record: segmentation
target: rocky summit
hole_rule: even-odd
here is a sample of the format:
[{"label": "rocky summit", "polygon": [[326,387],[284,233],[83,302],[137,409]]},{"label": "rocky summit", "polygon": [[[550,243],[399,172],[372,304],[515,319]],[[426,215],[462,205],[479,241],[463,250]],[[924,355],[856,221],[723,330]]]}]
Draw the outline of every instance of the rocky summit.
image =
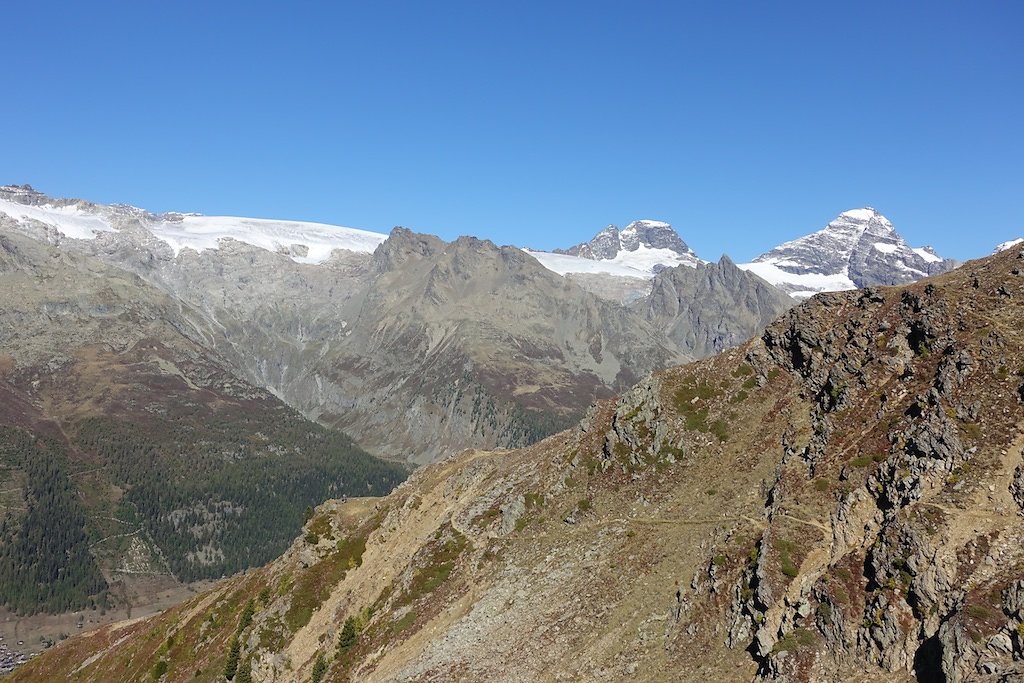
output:
[{"label": "rocky summit", "polygon": [[[671,253],[661,254],[663,261],[683,263],[694,265],[700,262],[693,250],[689,248],[670,224],[659,221],[639,220],[631,223],[621,231],[615,225],[610,225],[595,235],[591,240],[564,250],[556,249],[555,253],[565,254],[593,260],[620,261],[628,264],[646,251],[662,250]],[[648,267],[655,273],[668,266],[665,262],[657,262]]]},{"label": "rocky summit", "polygon": [[539,680],[746,681],[1013,681],[1024,677],[1024,408],[1024,334],[1024,250],[1014,248],[919,283],[821,295],[792,309],[753,340],[702,361],[655,373],[616,398],[597,403],[578,425],[523,450],[489,452],[470,450],[421,469],[387,497],[325,503],[309,520],[302,535],[279,560],[229,580],[158,617],[110,626],[70,639],[15,672],[11,681],[217,680],[292,681],[525,681]]},{"label": "rocky summit", "polygon": [[948,271],[958,265],[956,261],[941,258],[929,247],[913,248],[896,232],[891,222],[872,207],[845,211],[821,230],[781,245],[759,256],[752,262],[741,267],[757,274],[795,296],[803,298],[820,291],[832,291],[879,285],[890,285],[911,282],[926,276]]},{"label": "rocky summit", "polygon": [[644,298],[634,303],[633,308],[696,358],[702,358],[740,344],[753,336],[795,303],[793,299],[761,278],[738,267],[724,255],[717,263],[699,263],[695,266],[678,266],[660,271],[652,282],[651,292]]}]

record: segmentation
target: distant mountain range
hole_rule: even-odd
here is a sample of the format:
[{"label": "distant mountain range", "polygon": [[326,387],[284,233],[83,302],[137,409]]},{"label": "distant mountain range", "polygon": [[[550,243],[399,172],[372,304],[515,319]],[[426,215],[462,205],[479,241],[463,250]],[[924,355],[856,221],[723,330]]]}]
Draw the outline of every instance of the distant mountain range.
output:
[{"label": "distant mountain range", "polygon": [[[313,223],[175,213],[154,214],[135,207],[49,197],[27,186],[0,187],[0,227],[89,257],[135,275],[199,314],[202,340],[246,380],[266,388],[310,418],[352,434],[363,447],[395,458],[423,463],[460,448],[524,445],[572,422],[591,402],[627,387],[648,372],[709,354],[746,339],[793,303],[758,278],[740,277],[732,263],[704,264],[666,223],[639,221],[623,230],[609,229],[573,252],[618,260],[636,294],[623,298],[600,272],[594,280],[566,278],[527,252],[468,237],[451,242],[397,228],[389,235]],[[562,253],[556,257],[584,265],[604,262]],[[673,277],[670,271],[681,266],[691,272]]]},{"label": "distant mountain range", "polygon": [[[874,285],[891,285],[905,283],[949,270],[958,265],[956,261],[940,257],[930,247],[912,248],[895,230],[891,222],[871,207],[845,211],[821,230],[783,244],[737,267],[754,273],[796,298],[805,298],[822,291],[839,291]],[[529,252],[554,272],[588,277],[595,274],[623,278],[648,279],[665,268],[681,264],[695,266],[703,262],[667,223],[645,220],[633,222],[620,232],[614,225],[602,230],[591,240],[564,250],[549,252]],[[637,288],[623,290],[626,297],[637,296]]]},{"label": "distant mountain range", "polygon": [[864,285],[906,282],[956,265],[926,249],[911,249],[883,216],[870,209],[848,211],[817,233],[783,244],[747,264],[702,261],[668,223],[641,219],[620,230],[609,225],[589,241],[557,252],[523,251],[468,237],[451,243],[398,228],[388,235],[351,228],[303,222],[176,213],[154,214],[135,207],[49,197],[27,186],[0,186],[0,227],[82,254],[133,274],[200,314],[203,342],[231,364],[243,379],[268,389],[310,418],[348,432],[370,451],[416,462],[432,461],[455,448],[523,445],[572,421],[594,400],[619,391],[647,372],[719,351],[747,339],[793,303],[789,297]]}]

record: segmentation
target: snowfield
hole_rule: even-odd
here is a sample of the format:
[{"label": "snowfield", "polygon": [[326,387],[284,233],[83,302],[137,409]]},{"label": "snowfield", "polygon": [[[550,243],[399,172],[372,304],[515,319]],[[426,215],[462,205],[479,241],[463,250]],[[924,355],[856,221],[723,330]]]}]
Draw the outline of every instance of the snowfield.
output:
[{"label": "snowfield", "polygon": [[847,269],[835,274],[813,273],[795,274],[780,269],[775,263],[767,262],[754,262],[743,264],[737,264],[739,268],[753,273],[775,286],[789,286],[797,288],[789,293],[795,298],[806,298],[818,293],[826,291],[842,291],[856,289],[856,284],[849,278]]},{"label": "snowfield", "polygon": [[570,255],[524,249],[528,253],[536,258],[548,269],[561,275],[573,273],[601,273],[641,279],[651,279],[656,275],[656,271],[662,268],[673,267],[681,264],[694,267],[701,261],[695,257],[682,256],[671,249],[651,248],[641,243],[635,251],[621,251],[612,259],[594,260]]},{"label": "snowfield", "polygon": [[[176,256],[185,248],[201,251],[218,248],[220,240],[229,238],[271,251],[288,251],[292,259],[300,263],[317,264],[324,263],[335,249],[366,253],[371,253],[386,239],[388,235],[352,228],[305,222],[218,216],[184,215],[181,221],[163,221],[150,227],[154,235],[171,246]],[[305,247],[308,252],[304,255],[293,253],[295,246]]]},{"label": "snowfield", "polygon": [[1019,244],[1024,243],[1024,238],[1016,238],[999,244],[993,251],[993,254],[1009,249]]},{"label": "snowfield", "polygon": [[94,239],[99,232],[114,232],[115,228],[103,217],[83,211],[80,207],[72,205],[59,207],[50,205],[35,206],[25,205],[0,198],[0,211],[17,221],[35,221],[56,229],[69,238],[80,239]]},{"label": "snowfield", "polygon": [[537,259],[546,268],[562,276],[572,273],[587,273],[606,274],[641,279],[648,279],[653,277],[655,273],[635,268],[615,260],[592,260],[569,255],[523,249],[527,253]]},{"label": "snowfield", "polygon": [[925,262],[937,263],[942,261],[943,259],[930,251],[926,248],[915,248],[911,250],[921,257]]},{"label": "snowfield", "polygon": [[[170,219],[147,223],[146,227],[155,237],[168,244],[176,256],[185,248],[198,252],[219,248],[221,239],[231,239],[274,252],[286,252],[296,262],[308,264],[324,263],[335,249],[371,254],[381,242],[387,239],[387,235],[359,229],[309,222],[188,214],[180,215],[180,220]],[[0,198],[0,211],[17,221],[34,221],[48,226],[73,239],[95,239],[100,232],[118,232],[109,219],[100,213],[87,211],[78,205],[58,206],[47,204],[39,206],[25,205]]]}]

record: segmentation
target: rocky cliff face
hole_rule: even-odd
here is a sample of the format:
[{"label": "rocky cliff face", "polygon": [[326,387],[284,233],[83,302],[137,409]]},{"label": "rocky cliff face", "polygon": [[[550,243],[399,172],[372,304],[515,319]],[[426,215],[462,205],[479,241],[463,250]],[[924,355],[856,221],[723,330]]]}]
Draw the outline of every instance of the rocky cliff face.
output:
[{"label": "rocky cliff face", "polygon": [[699,264],[695,267],[679,266],[661,271],[654,279],[650,295],[634,304],[634,309],[694,357],[703,358],[739,344],[754,336],[795,303],[790,297],[757,276],[740,269],[724,255],[717,264]]},{"label": "rocky cliff face", "polygon": [[1022,377],[1024,343],[1019,324],[1024,293],[1024,254],[1014,249],[915,285],[819,296],[793,309],[756,339],[712,358],[647,377],[618,399],[599,403],[573,428],[522,451],[468,452],[422,469],[387,498],[325,505],[308,524],[307,533],[278,562],[230,581],[161,617],[75,638],[16,673],[13,680],[38,680],[75,671],[82,680],[133,680],[159,668],[169,680],[215,680],[238,651],[237,666],[255,681],[306,681],[315,667],[328,680],[521,680],[1008,681],[1021,677],[1024,574]]}]

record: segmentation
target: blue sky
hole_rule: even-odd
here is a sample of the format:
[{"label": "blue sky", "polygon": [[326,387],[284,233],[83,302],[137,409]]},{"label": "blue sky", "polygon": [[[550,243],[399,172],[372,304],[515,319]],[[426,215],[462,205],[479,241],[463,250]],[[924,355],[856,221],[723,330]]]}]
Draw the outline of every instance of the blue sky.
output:
[{"label": "blue sky", "polygon": [[1024,232],[1024,2],[547,2],[171,3],[34,1],[4,7],[1,182],[30,183],[47,193],[168,210],[313,220],[385,231],[397,224],[449,238],[470,233],[499,242],[546,249],[580,242],[608,224],[648,217],[670,221],[701,257],[746,260],[779,242],[818,229],[842,210],[871,204],[886,214],[914,245],[933,244],[941,254],[964,259],[988,253],[996,243]]}]

